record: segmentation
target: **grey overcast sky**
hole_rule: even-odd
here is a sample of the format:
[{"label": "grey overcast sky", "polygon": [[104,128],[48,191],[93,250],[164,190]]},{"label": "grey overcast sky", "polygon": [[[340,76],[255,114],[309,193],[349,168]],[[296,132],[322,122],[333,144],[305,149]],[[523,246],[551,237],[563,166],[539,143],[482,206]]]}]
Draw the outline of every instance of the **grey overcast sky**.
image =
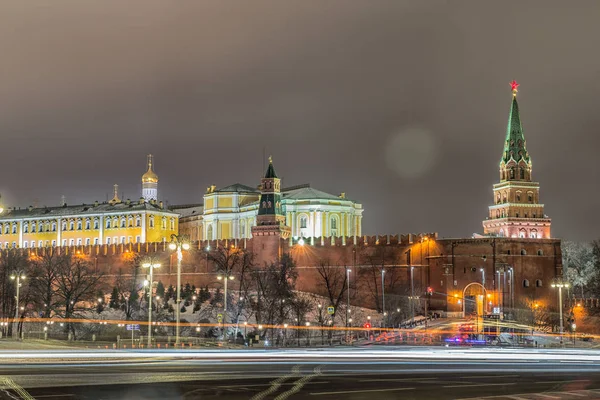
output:
[{"label": "grey overcast sky", "polygon": [[263,147],[274,159],[276,170],[287,186],[308,182],[319,189],[336,194],[342,192],[364,204],[364,233],[377,234],[436,231],[445,237],[467,236],[482,231],[481,222],[492,199],[492,184],[496,182],[511,97],[509,82],[514,78],[521,84],[518,97],[535,179],[541,183],[541,199],[553,221],[553,236],[577,240],[598,238],[600,119],[597,102],[600,97],[600,1],[553,1],[295,0],[249,1],[61,0],[45,1],[3,0],[0,6],[0,189],[4,206],[57,205],[64,194],[70,204],[105,200],[117,182],[127,198],[139,198],[146,153],[155,153],[160,196],[171,203],[200,202],[207,185],[258,184],[263,165]]}]

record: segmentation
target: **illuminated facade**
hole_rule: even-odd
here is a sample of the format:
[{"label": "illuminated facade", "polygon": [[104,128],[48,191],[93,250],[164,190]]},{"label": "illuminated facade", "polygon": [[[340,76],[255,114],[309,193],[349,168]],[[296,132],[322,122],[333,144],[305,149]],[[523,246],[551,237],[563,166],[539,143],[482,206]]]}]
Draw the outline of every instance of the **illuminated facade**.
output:
[{"label": "illuminated facade", "polygon": [[178,215],[164,207],[163,203],[156,201],[158,178],[152,169],[152,156],[148,156],[148,171],[142,176],[142,197],[137,201],[122,201],[118,196],[118,185],[114,189],[114,197],[109,202],[77,205],[64,204],[60,206],[35,208],[31,207],[6,209],[0,215],[0,244],[2,248],[28,248],[43,247],[155,242],[168,241],[171,235],[178,233]]},{"label": "illuminated facade", "polygon": [[519,238],[531,238],[535,239],[550,238],[551,219],[544,214],[544,205],[539,203],[539,183],[532,181],[532,165],[530,156],[527,150],[517,102],[517,83],[512,81],[512,101],[503,153],[500,163],[500,182],[493,186],[494,204],[490,206],[488,218],[483,222],[484,234],[492,236]]},{"label": "illuminated facade", "polygon": [[[205,193],[203,205],[174,206],[172,210],[181,214],[181,233],[186,234],[194,241],[199,240],[246,239],[252,237],[252,230],[263,211],[261,196],[263,195],[265,204],[277,208],[278,217],[285,226],[289,227],[291,240],[302,237],[307,238],[324,237],[339,237],[360,236],[362,229],[362,205],[345,197],[345,192],[337,196],[312,188],[307,184],[287,188],[273,187],[272,189],[265,186],[274,178],[273,185],[279,184],[271,159],[268,170],[259,189],[237,183],[220,189],[210,186]],[[268,177],[271,172],[276,178]]]}]

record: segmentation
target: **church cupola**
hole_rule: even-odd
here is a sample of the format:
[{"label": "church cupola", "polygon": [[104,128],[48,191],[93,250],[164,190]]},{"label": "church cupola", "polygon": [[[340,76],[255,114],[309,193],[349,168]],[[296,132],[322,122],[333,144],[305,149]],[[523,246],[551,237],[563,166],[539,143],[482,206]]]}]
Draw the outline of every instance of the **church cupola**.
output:
[{"label": "church cupola", "polygon": [[500,181],[531,181],[531,160],[526,148],[526,143],[520,118],[517,95],[519,85],[514,79],[511,83],[512,95],[512,100],[503,152],[499,167],[500,167]]},{"label": "church cupola", "polygon": [[152,200],[157,200],[158,196],[157,197],[158,177],[153,170],[153,157],[150,153],[147,157],[147,171],[143,174],[142,179],[142,196],[146,202],[150,202]]}]

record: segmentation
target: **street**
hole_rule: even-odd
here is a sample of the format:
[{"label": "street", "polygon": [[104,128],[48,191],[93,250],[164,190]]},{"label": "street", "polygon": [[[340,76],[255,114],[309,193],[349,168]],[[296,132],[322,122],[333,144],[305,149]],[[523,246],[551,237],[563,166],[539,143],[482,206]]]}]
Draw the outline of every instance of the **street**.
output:
[{"label": "street", "polygon": [[479,398],[504,399],[587,399],[600,398],[600,352],[593,351],[537,350],[505,350],[426,348],[372,348],[362,348],[325,350],[189,351],[154,352],[150,351],[123,352],[80,351],[4,352],[0,355],[0,376],[3,399],[252,399],[298,399],[303,398],[326,399],[398,399],[460,399]]}]

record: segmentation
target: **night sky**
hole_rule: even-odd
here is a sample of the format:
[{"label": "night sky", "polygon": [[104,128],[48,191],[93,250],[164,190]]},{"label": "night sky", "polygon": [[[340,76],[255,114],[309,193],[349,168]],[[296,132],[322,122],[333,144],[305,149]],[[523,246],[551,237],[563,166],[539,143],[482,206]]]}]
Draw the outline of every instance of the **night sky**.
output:
[{"label": "night sky", "polygon": [[160,197],[172,203],[200,203],[207,185],[258,184],[263,170],[263,153],[271,154],[284,186],[307,183],[333,194],[344,192],[364,205],[363,231],[368,235],[436,231],[443,237],[469,236],[482,230],[481,223],[492,200],[492,184],[499,180],[498,170],[511,98],[509,82],[515,78],[520,84],[518,98],[535,180],[541,182],[541,200],[553,222],[553,236],[576,240],[598,238],[600,118],[600,53],[598,49],[600,6],[599,1],[406,1],[402,0],[208,1],[35,1],[3,0],[0,12],[0,162],[3,171],[0,189],[4,206],[58,205],[63,194],[69,204],[107,200],[116,182],[127,198],[138,199],[147,152],[155,154]]}]

